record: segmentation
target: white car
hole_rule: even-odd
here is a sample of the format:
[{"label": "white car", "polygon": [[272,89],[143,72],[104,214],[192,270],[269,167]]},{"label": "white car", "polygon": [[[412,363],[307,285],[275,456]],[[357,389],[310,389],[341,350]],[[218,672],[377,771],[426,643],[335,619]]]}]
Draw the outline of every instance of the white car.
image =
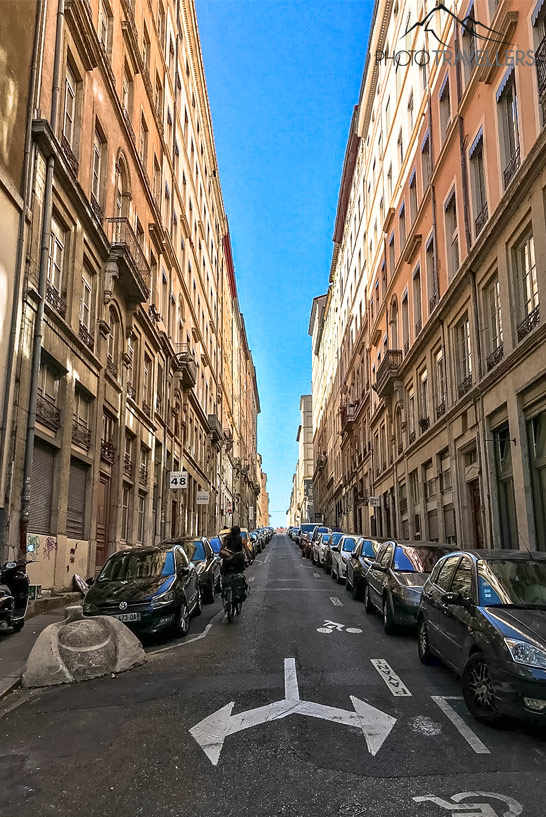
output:
[{"label": "white car", "polygon": [[326,552],[330,539],[331,534],[329,533],[321,533],[313,543],[312,548],[312,563],[323,566],[325,562]]},{"label": "white car", "polygon": [[350,559],[353,552],[362,538],[361,534],[344,534],[341,538],[338,544],[332,547],[332,567],[331,574],[333,579],[340,583],[344,582],[346,579],[347,564]]}]

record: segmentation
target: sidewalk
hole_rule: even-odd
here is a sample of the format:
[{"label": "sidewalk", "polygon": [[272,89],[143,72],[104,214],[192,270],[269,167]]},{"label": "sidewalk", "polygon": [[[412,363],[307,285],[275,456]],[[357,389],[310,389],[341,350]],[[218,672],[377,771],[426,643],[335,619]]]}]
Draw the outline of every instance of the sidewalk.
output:
[{"label": "sidewalk", "polygon": [[26,620],[23,630],[17,633],[0,634],[0,698],[17,685],[24,669],[27,658],[40,632],[49,625],[61,621],[64,617],[64,606]]}]

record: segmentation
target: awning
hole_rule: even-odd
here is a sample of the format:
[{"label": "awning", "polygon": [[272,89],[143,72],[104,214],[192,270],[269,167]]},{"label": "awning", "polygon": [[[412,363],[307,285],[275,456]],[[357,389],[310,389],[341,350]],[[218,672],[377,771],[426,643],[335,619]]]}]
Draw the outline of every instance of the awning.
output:
[{"label": "awning", "polygon": [[435,234],[431,233],[426,243],[426,250],[428,251],[433,243],[434,241],[434,235]]},{"label": "awning", "polygon": [[427,130],[421,146],[421,151],[424,151],[426,147],[429,140],[429,131]]},{"label": "awning", "polygon": [[394,243],[394,230],[391,234],[389,241],[389,246]]},{"label": "awning", "polygon": [[444,210],[447,211],[451,205],[455,197],[455,186],[454,186],[451,191],[444,205]]},{"label": "awning", "polygon": [[[463,19],[464,24],[465,23],[467,22],[467,18],[471,17],[472,19],[470,23],[475,19],[473,18],[474,0],[472,1],[469,6],[467,13]],[[470,33],[467,27],[464,25],[462,27],[462,37]]]},{"label": "awning", "polygon": [[498,103],[505,89],[507,84],[511,78],[514,70],[514,66],[512,64],[505,73],[500,85],[497,91],[496,96],[496,100]]},{"label": "awning", "polygon": [[472,156],[483,137],[483,130],[481,126],[469,150],[469,158],[472,158]]},{"label": "awning", "polygon": [[446,74],[442,83],[441,88],[440,86],[439,97],[440,101],[441,101],[444,95],[445,90],[449,80],[449,72],[446,72]]},{"label": "awning", "polygon": [[416,175],[416,169],[414,168],[409,180],[409,186],[411,187],[415,181]]},{"label": "awning", "polygon": [[413,273],[412,277],[415,278],[420,274],[420,263],[418,263]]},{"label": "awning", "polygon": [[399,210],[399,217],[401,217],[404,212],[405,208],[405,202],[402,202],[402,203]]},{"label": "awning", "polygon": [[381,266],[381,271],[383,271],[385,267],[385,258],[383,258]]},{"label": "awning", "polygon": [[535,26],[537,22],[539,16],[544,4],[545,0],[538,0],[533,11],[531,18],[532,25]]}]

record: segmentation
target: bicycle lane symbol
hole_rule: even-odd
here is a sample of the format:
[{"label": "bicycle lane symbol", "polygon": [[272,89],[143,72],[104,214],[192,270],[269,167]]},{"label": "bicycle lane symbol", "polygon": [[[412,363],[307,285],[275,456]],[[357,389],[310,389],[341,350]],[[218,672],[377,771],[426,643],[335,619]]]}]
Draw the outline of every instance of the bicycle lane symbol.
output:
[{"label": "bicycle lane symbol", "polygon": [[362,629],[359,628],[345,627],[345,625],[334,622],[333,621],[325,620],[323,625],[321,627],[317,628],[317,632],[325,634],[329,634],[335,631],[338,632],[342,632],[344,631],[351,634],[358,634],[362,633]]},{"label": "bicycle lane symbol", "polygon": [[[459,817],[514,817],[523,813],[523,806],[511,797],[497,793],[487,792],[462,792],[451,797],[451,802],[433,795],[420,796],[412,798],[415,803],[431,802]],[[499,808],[508,806],[508,810],[498,811],[490,804],[482,801],[485,799],[491,799],[500,800],[504,805]],[[462,802],[470,799],[474,802]]]}]

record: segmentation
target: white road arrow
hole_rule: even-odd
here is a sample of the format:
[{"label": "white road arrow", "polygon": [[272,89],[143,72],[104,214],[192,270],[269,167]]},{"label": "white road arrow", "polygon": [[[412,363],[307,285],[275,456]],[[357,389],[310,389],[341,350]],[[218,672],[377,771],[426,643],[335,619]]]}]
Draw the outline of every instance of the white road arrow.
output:
[{"label": "white road arrow", "polygon": [[300,701],[294,658],[289,658],[284,661],[285,681],[285,699],[235,715],[231,714],[235,702],[228,704],[210,715],[189,730],[191,735],[199,744],[213,765],[217,765],[226,737],[248,728],[296,714],[331,721],[360,729],[365,737],[368,750],[371,755],[375,756],[394,727],[397,719],[350,695],[354,711],[345,710],[312,702]]}]

